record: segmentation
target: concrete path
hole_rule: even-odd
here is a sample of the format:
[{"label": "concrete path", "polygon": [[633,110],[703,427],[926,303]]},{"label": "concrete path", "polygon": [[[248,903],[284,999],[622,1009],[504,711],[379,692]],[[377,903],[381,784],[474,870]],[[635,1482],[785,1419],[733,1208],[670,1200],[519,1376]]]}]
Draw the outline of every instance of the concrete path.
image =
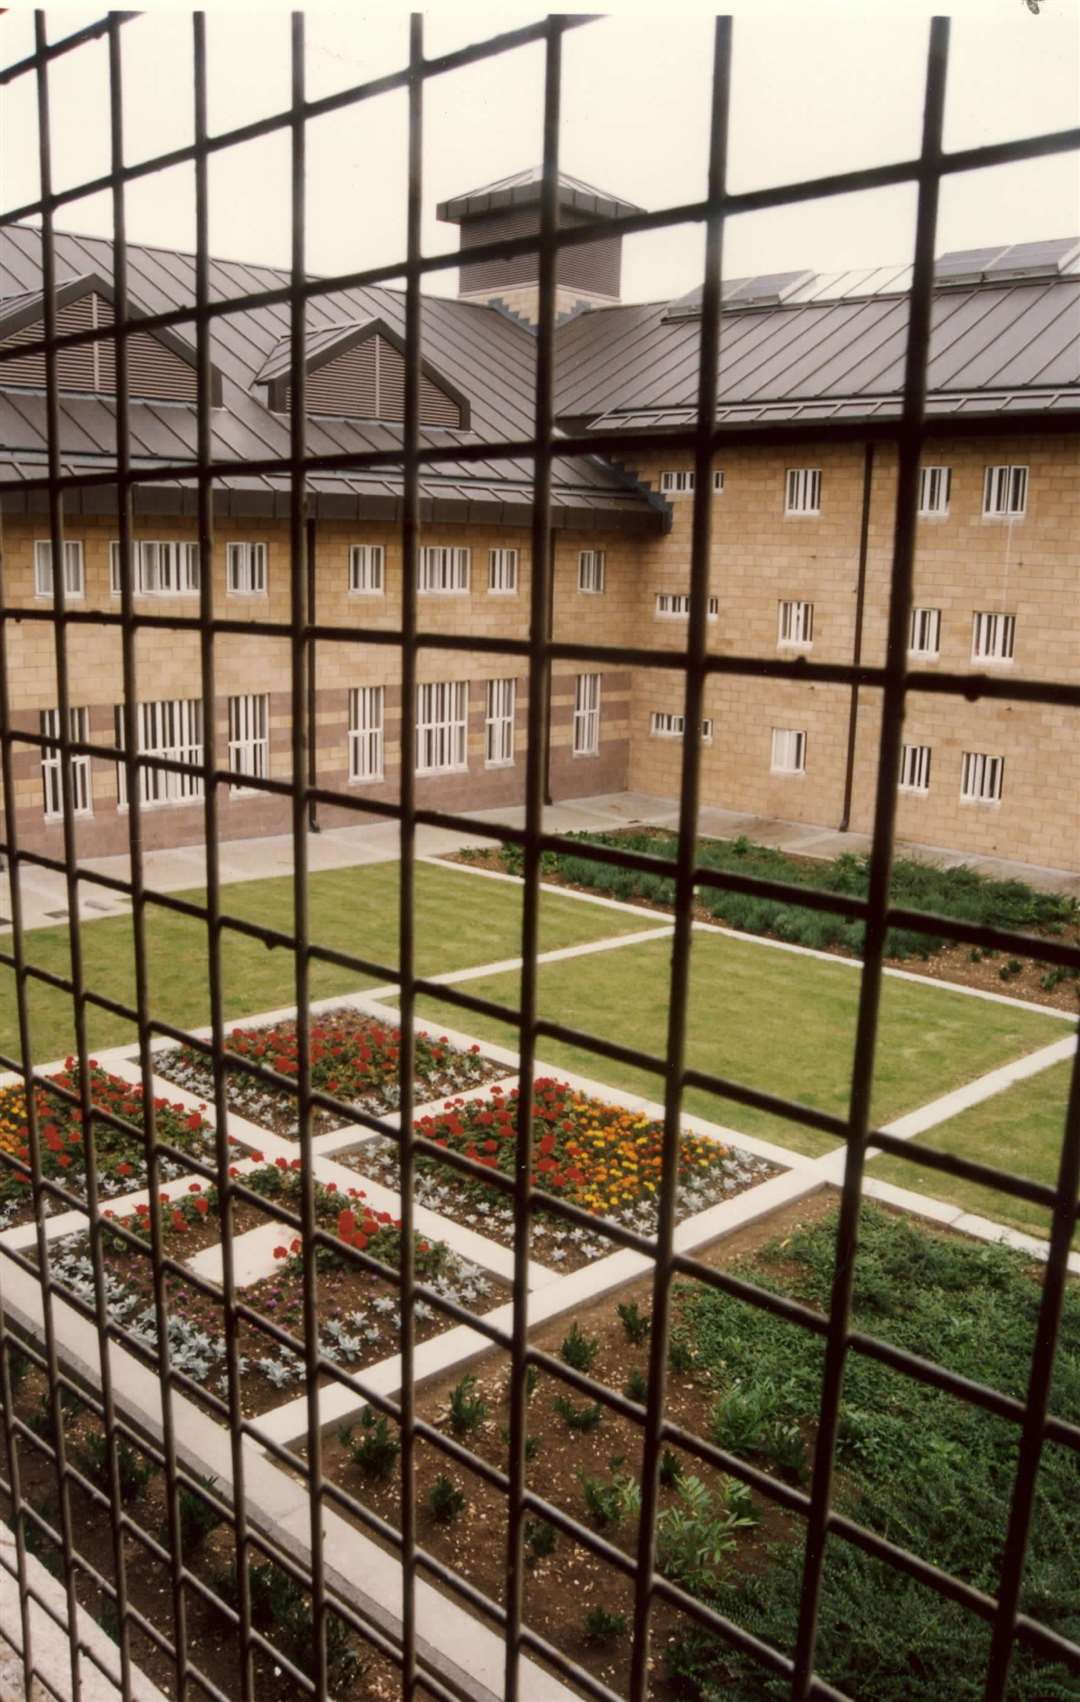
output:
[{"label": "concrete path", "polygon": [[[742,836],[796,854],[832,859],[844,851],[864,855],[870,848],[870,836],[706,806],[701,813],[701,834],[726,839]],[[638,825],[675,825],[679,817],[676,800],[632,792],[623,792],[558,802],[545,810],[545,829],[554,832],[598,831]],[[393,821],[331,829],[308,835],[308,860],[312,872],[394,860],[398,854],[398,827]],[[937,847],[900,841],[897,850],[945,866],[967,865],[990,877],[1020,879],[1041,888],[1080,895],[1080,872],[1049,868],[960,853]],[[222,842],[219,853],[221,880],[226,883],[290,875],[293,866],[291,834]],[[143,858],[147,886],[163,892],[197,888],[205,883],[205,847],[197,846],[148,851]],[[61,876],[40,868],[24,867],[20,875],[25,927],[54,926],[67,920],[67,895]],[[423,826],[417,832],[417,851],[420,856],[435,856],[464,848],[492,844],[482,831],[488,823],[524,824],[524,806],[468,812],[477,827],[476,835]],[[84,920],[130,912],[126,898],[83,882],[80,911]],[[85,859],[80,868],[126,881],[131,873],[127,855]],[[0,936],[10,929],[9,875],[0,875]]]}]

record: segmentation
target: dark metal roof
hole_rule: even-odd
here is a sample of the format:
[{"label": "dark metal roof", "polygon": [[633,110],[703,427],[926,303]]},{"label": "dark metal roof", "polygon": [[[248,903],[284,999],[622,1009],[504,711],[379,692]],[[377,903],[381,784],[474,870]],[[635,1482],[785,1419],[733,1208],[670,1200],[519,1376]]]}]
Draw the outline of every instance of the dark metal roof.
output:
[{"label": "dark metal roof", "polygon": [[[539,203],[542,183],[542,167],[536,166],[439,203],[436,210],[438,218],[446,222],[458,222],[515,207]],[[638,206],[561,171],[558,176],[558,200],[560,206],[594,218],[614,218],[644,211]]]},{"label": "dark metal roof", "polygon": [[[882,418],[896,413],[902,390],[908,316],[907,290],[865,294],[866,277],[855,295],[826,279],[798,288],[780,307],[746,307],[724,316],[719,367],[718,417],[768,420]],[[963,416],[972,412],[1075,409],[1080,380],[1080,276],[1059,274],[1047,279],[940,288],[934,301],[928,371],[929,409]],[[557,411],[563,421],[614,428],[617,423],[650,429],[692,423],[697,394],[699,318],[671,316],[667,303],[594,309],[567,323],[559,332]]]},{"label": "dark metal roof", "polygon": [[[421,446],[474,445],[532,437],[536,340],[507,317],[482,306],[429,296],[423,310],[423,349],[432,369],[469,400],[469,428],[422,427]],[[257,381],[289,333],[289,307],[280,304],[218,317],[210,323],[211,357],[222,377],[222,405],[211,412],[213,457],[236,461],[235,490],[246,491],[244,462],[289,455],[289,420],[271,411]],[[637,489],[627,475],[596,457],[560,458],[553,463],[554,502],[565,525],[604,526],[654,532],[663,528],[668,511]],[[529,505],[533,463],[494,456],[490,460],[442,464],[426,487],[460,508],[503,508],[515,516]],[[60,402],[61,455],[71,469],[100,472],[110,468],[116,453],[115,404],[109,396],[64,394]],[[133,466],[175,463],[196,457],[196,413],[192,405],[132,400],[129,408]],[[131,244],[128,250],[129,289],[133,301],[150,314],[195,305],[194,256]],[[311,301],[306,318],[312,341],[337,338],[342,326],[381,321],[398,341],[404,338],[404,295],[389,289],[369,288],[337,291]],[[31,390],[3,390],[0,367],[0,454],[28,478],[42,471],[46,445],[45,395]],[[314,455],[401,450],[401,428],[389,423],[322,417],[307,419],[307,451]],[[17,224],[0,230],[0,294],[10,299],[40,290],[40,231]],[[56,239],[57,274],[62,286],[91,274],[112,278],[112,244],[103,239],[58,232]],[[210,265],[210,296],[219,300],[288,285],[287,271],[216,260]],[[368,478],[326,476],[327,496],[337,490],[350,514],[365,515]],[[375,479],[380,501],[370,512],[383,513],[383,499],[400,502],[401,469],[389,469]],[[273,495],[274,482],[258,479],[257,488]]]}]

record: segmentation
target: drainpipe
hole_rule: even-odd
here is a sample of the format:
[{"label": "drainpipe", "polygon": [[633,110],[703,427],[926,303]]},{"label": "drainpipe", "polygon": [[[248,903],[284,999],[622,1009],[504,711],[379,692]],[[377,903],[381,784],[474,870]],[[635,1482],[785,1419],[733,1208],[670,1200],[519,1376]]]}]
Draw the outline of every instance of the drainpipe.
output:
[{"label": "drainpipe", "polygon": [[[855,611],[855,625],[852,664],[857,667],[861,663],[869,530],[875,450],[873,443],[867,443],[864,453],[863,495]],[[855,769],[859,694],[859,686],[856,680],[852,685],[851,690],[842,817],[838,824],[838,832],[849,831]]]},{"label": "drainpipe", "polygon": [[[314,647],[309,645],[307,656],[307,705],[308,745],[307,760],[309,785],[316,781],[316,675]],[[311,517],[306,521],[307,621],[314,625],[316,617],[316,521]],[[317,818],[317,801],[313,798],[308,799],[308,826],[310,833],[322,832]]]},{"label": "drainpipe", "polygon": [[[544,714],[544,733],[545,749],[543,803],[550,806],[553,802],[551,787],[551,731],[553,670],[549,663]],[[549,552],[550,560],[547,627],[550,638],[554,636],[556,551],[555,532],[552,528],[549,537]]]}]

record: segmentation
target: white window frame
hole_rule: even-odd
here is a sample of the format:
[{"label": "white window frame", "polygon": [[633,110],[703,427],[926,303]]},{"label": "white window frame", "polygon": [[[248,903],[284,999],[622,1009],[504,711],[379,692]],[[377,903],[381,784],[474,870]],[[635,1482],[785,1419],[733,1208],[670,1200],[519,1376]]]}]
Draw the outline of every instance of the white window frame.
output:
[{"label": "white window frame", "polygon": [[932,761],[932,748],[928,745],[902,744],[898,788],[901,792],[910,793],[925,794],[929,793]]},{"label": "white window frame", "polygon": [[983,517],[996,519],[1001,518],[1016,519],[1025,516],[1028,495],[1029,467],[1024,464],[994,464],[986,466],[984,474]]},{"label": "white window frame", "polygon": [[[227,700],[228,722],[228,767],[233,771],[264,779],[269,776],[269,734],[270,718],[269,695],[264,693],[230,695]],[[234,784],[230,789],[231,796],[252,795],[258,788]]]},{"label": "white window frame", "polygon": [[962,756],[960,799],[962,803],[987,804],[996,804],[1001,802],[1003,796],[1004,756],[993,756],[982,752],[965,751]]},{"label": "white window frame", "polygon": [[599,672],[576,675],[572,753],[574,757],[596,757],[599,753],[600,745],[601,679]]},{"label": "white window frame", "polygon": [[1016,620],[1015,614],[976,610],[973,614],[971,660],[1009,665],[1014,659]]},{"label": "white window frame", "polygon": [[351,783],[371,784],[384,781],[384,719],[385,691],[382,685],[350,687],[348,701],[348,778]]},{"label": "white window frame", "polygon": [[470,587],[471,553],[469,547],[432,545],[420,547],[417,560],[417,591],[425,595],[467,595]]},{"label": "white window frame", "polygon": [[[141,702],[136,705],[138,753],[201,765],[203,758],[202,699],[192,698]],[[139,768],[140,807],[153,808],[193,802],[203,797],[203,778],[159,769]],[[118,808],[128,808],[126,765],[122,762],[117,765],[118,779]],[[115,739],[119,748],[125,749],[123,707],[117,704],[114,710]]]},{"label": "white window frame", "polygon": [[235,541],[226,543],[227,594],[231,596],[266,596],[268,591],[268,546],[265,542]]},{"label": "white window frame", "polygon": [[807,736],[805,730],[778,728],[773,727],[772,734],[771,772],[790,776],[806,774],[806,750]]},{"label": "white window frame", "polygon": [[[41,747],[41,761],[44,818],[47,822],[64,819],[61,753],[58,748]],[[88,817],[93,815],[90,757],[84,754],[72,754],[70,758],[73,817]],[[89,708],[70,706],[69,711],[69,740],[73,743],[89,743]],[[42,737],[59,738],[61,725],[59,708],[40,711],[39,728]]]},{"label": "white window frame", "polygon": [[696,475],[694,470],[666,470],[661,472],[660,485],[661,492],[666,495],[682,495],[693,494],[696,486]]},{"label": "white window frame", "polygon": [[514,748],[516,698],[516,679],[512,677],[489,679],[485,687],[485,768],[497,768],[513,766],[515,759]]},{"label": "white window frame", "polygon": [[420,684],[417,688],[416,774],[427,775],[467,771],[468,704],[469,700],[468,682],[443,681]]},{"label": "white window frame", "polygon": [[487,589],[489,594],[503,596],[516,595],[518,590],[519,560],[519,550],[515,547],[490,548],[488,556],[488,578]]},{"label": "white window frame", "polygon": [[[135,583],[134,590],[136,595],[170,596],[196,595],[200,588],[199,547],[197,543],[180,540],[132,540],[132,549]],[[121,595],[121,562],[119,541],[113,540],[110,545],[110,582],[112,596]]]},{"label": "white window frame", "polygon": [[[675,713],[652,711],[650,718],[650,736],[678,740],[684,736],[685,718],[684,713]],[[713,729],[713,718],[704,718],[702,722],[701,742],[707,744],[712,743]]]},{"label": "white window frame", "polygon": [[577,589],[579,593],[590,595],[599,595],[605,592],[606,559],[604,550],[584,550],[579,552],[578,561]]},{"label": "white window frame", "polygon": [[[689,619],[690,607],[690,594],[659,591],[655,595],[654,607],[655,619]],[[708,597],[707,620],[717,620],[719,611],[719,597],[711,595]]]},{"label": "white window frame", "polygon": [[778,647],[803,650],[813,648],[814,603],[804,600],[780,600],[778,604]]},{"label": "white window frame", "polygon": [[786,516],[820,516],[821,509],[822,472],[820,468],[786,468],[785,477],[785,502],[784,511]]},{"label": "white window frame", "polygon": [[354,544],[349,547],[348,564],[348,591],[350,595],[381,596],[385,594],[385,550],[382,544]]},{"label": "white window frame", "polygon": [[912,608],[909,626],[908,654],[912,656],[928,659],[936,659],[940,653],[941,609],[927,606],[917,606]]},{"label": "white window frame", "polygon": [[713,481],[713,489],[715,493],[722,493],[725,487],[725,474],[723,469],[714,469],[712,477]]},{"label": "white window frame", "polygon": [[[65,598],[69,600],[85,598],[85,571],[83,542],[79,540],[63,540]],[[51,539],[34,541],[35,596],[52,601],[55,596]]]},{"label": "white window frame", "polygon": [[943,518],[948,516],[950,508],[951,486],[951,467],[943,465],[928,465],[920,467],[917,514],[921,518]]}]

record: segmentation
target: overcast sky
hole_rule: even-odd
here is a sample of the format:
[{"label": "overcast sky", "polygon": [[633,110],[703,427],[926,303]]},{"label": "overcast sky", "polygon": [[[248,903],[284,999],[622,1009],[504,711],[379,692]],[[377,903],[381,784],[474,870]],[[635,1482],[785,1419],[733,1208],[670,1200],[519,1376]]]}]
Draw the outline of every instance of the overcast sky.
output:
[{"label": "overcast sky", "polygon": [[[901,158],[917,151],[930,3],[915,0],[816,0],[796,8],[736,0],[730,184],[744,188]],[[565,170],[651,209],[683,201],[704,190],[713,25],[703,7],[669,4],[639,10],[623,4],[567,36],[561,160]],[[964,146],[1080,124],[1080,0],[1044,0],[1036,17],[1021,0],[955,0],[945,145]],[[404,252],[405,96],[393,94],[309,127],[309,261],[312,271],[333,272],[393,262]],[[425,99],[425,249],[455,250],[458,233],[434,219],[435,202],[539,161],[542,51],[533,48],[429,83]],[[808,267],[823,271],[909,259],[915,197],[905,188],[730,221],[725,266],[729,275]],[[1080,160],[1067,156],[945,182],[938,250],[1080,233]],[[191,13],[152,2],[124,31],[125,125],[128,158],[142,159],[191,140]],[[289,101],[289,28],[286,6],[262,0],[259,6],[209,6],[211,129],[224,129],[279,109]],[[288,142],[283,135],[230,152],[211,165],[211,241],[217,256],[283,264],[289,255]],[[308,92],[314,97],[403,65],[406,54],[406,11],[385,6],[374,9],[308,9]],[[57,189],[85,181],[108,166],[106,51],[102,44],[58,62],[51,73],[54,179]],[[624,297],[636,300],[671,298],[700,282],[701,231],[682,229],[629,240],[624,258]],[[192,172],[182,167],[129,189],[128,228],[132,239],[184,249],[194,247]],[[0,200],[7,209],[37,194],[37,140],[32,78],[0,92]],[[426,48],[432,54],[540,15],[506,6],[460,10],[444,5],[426,15]],[[58,227],[110,235],[110,204],[102,197],[65,206]],[[33,15],[21,6],[0,19],[0,55],[5,63],[29,49]],[[50,34],[59,36],[99,13],[97,8],[64,7],[48,11]],[[453,294],[457,274],[450,270],[427,287]]]}]

